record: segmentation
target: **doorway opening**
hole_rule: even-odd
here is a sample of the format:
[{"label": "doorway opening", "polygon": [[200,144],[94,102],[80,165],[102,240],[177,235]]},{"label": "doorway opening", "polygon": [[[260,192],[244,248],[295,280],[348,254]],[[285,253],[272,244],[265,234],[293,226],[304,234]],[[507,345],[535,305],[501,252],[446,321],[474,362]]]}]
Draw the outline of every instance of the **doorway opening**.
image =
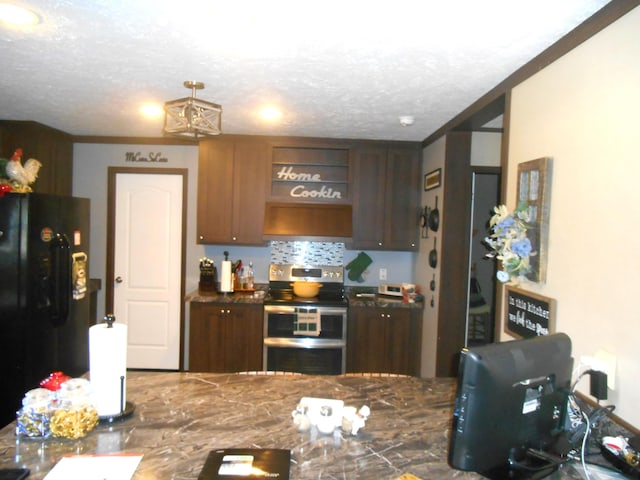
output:
[{"label": "doorway opening", "polygon": [[472,219],[470,245],[470,259],[468,283],[469,287],[465,341],[466,347],[481,345],[494,342],[496,335],[495,328],[496,276],[496,261],[485,257],[488,251],[482,242],[488,234],[488,224],[494,206],[498,205],[500,198],[500,191],[501,177],[499,168],[485,168],[472,171]]},{"label": "doorway opening", "polygon": [[127,325],[127,368],[174,370],[183,369],[184,306],[185,248],[187,181],[187,169],[132,168],[108,167],[107,259],[106,272],[106,309],[116,315],[116,320]]}]

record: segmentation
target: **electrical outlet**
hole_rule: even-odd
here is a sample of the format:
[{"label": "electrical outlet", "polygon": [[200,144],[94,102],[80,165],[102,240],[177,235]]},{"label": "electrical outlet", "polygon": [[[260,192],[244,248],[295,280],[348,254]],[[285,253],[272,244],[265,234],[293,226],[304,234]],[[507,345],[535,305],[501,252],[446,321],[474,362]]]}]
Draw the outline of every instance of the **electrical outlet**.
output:
[{"label": "electrical outlet", "polygon": [[595,356],[580,356],[580,365],[587,369],[601,371],[607,374],[607,387],[613,391],[615,388],[615,371],[616,357],[603,350],[598,350]]},{"label": "electrical outlet", "polygon": [[382,280],[387,280],[387,269],[385,268],[380,268],[379,271],[379,279]]},{"label": "electrical outlet", "polygon": [[607,351],[603,349],[598,349],[595,354],[595,357],[601,361],[606,365],[607,381],[608,388],[615,391],[615,381],[617,360],[616,356]]},{"label": "electrical outlet", "polygon": [[589,369],[606,372],[606,363],[598,359],[593,356],[580,356],[580,365],[584,367],[585,369]]}]

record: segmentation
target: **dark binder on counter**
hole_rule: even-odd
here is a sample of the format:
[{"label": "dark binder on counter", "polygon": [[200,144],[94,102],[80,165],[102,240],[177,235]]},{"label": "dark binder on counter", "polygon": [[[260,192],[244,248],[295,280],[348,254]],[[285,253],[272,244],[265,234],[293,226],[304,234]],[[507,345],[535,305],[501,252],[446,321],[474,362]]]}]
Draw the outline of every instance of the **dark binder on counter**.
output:
[{"label": "dark binder on counter", "polygon": [[217,449],[210,452],[197,480],[236,480],[256,478],[264,478],[282,480],[289,480],[290,468],[290,450],[280,449],[237,448],[230,448],[226,449]]}]

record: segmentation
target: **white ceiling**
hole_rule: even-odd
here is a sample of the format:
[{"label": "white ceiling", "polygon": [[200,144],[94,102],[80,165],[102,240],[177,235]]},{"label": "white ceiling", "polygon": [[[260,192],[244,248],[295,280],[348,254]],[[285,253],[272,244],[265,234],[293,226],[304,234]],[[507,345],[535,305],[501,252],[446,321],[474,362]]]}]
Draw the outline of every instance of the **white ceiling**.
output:
[{"label": "white ceiling", "polygon": [[[609,0],[339,0],[32,0],[27,3],[41,15],[43,23],[26,31],[0,26],[0,119],[34,120],[76,135],[135,136],[161,137],[162,119],[146,120],[139,113],[140,104],[149,101],[161,102],[190,95],[182,81],[197,80],[207,85],[197,96],[223,105],[223,133],[408,140],[423,140],[519,68],[604,6]],[[279,106],[285,114],[273,125],[259,119],[257,111],[267,103]],[[398,116],[414,115],[414,126],[401,127]]]}]

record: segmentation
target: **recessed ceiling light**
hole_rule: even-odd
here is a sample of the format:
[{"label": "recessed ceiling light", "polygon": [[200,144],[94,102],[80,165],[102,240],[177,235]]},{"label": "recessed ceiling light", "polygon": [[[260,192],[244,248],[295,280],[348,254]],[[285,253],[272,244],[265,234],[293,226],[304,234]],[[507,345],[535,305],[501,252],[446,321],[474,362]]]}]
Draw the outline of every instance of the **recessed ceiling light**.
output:
[{"label": "recessed ceiling light", "polygon": [[160,117],[165,114],[162,105],[151,103],[141,105],[140,111],[145,117],[150,118],[156,118]]},{"label": "recessed ceiling light", "polygon": [[273,106],[268,106],[263,108],[262,108],[260,112],[261,117],[268,120],[275,120],[281,117],[282,116],[282,112],[277,108]]},{"label": "recessed ceiling light", "polygon": [[41,17],[33,11],[17,5],[9,3],[0,2],[0,22],[7,23],[16,26],[33,26],[41,23]]},{"label": "recessed ceiling light", "polygon": [[399,117],[400,124],[405,127],[413,125],[415,120],[413,116],[408,115],[404,115]]}]

